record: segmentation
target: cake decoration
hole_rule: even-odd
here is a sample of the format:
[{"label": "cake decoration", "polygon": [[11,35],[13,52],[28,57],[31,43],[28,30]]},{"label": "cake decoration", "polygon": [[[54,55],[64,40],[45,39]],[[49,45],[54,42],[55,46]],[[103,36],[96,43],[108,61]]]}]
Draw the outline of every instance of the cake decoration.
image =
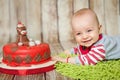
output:
[{"label": "cake decoration", "polygon": [[27,31],[25,25],[24,27],[24,23],[23,25],[20,21],[17,26],[17,35],[18,33],[16,42],[18,45],[19,46],[34,46],[40,44],[40,41],[36,40],[36,41],[33,40],[28,38],[27,35]]},{"label": "cake decoration", "polygon": [[17,42],[19,46],[25,45],[23,46],[29,46],[29,40],[27,36],[27,33],[26,28],[20,21],[17,26],[17,30],[18,36],[17,34],[17,39],[16,44]]},{"label": "cake decoration", "polygon": [[49,44],[45,43],[42,43],[38,40],[34,40],[30,38],[28,38],[27,34],[27,30],[25,26],[20,21],[17,25],[17,29],[16,27],[17,33],[17,37],[16,42],[12,42],[7,44],[3,46],[3,57],[2,62],[8,65],[9,66],[28,66],[40,64],[44,63],[51,60],[51,54]]}]

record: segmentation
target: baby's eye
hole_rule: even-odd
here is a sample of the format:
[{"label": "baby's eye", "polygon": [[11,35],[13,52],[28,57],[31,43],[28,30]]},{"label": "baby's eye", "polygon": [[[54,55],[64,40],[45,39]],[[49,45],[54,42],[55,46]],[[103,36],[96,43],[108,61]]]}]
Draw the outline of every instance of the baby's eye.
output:
[{"label": "baby's eye", "polygon": [[80,35],[82,33],[76,33],[76,35]]},{"label": "baby's eye", "polygon": [[93,30],[87,30],[87,32],[91,32]]}]

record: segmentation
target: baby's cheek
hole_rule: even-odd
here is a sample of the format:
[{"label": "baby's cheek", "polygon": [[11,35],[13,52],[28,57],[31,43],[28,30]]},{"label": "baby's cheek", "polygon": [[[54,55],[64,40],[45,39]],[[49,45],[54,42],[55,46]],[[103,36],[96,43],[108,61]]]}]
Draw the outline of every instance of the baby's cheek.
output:
[{"label": "baby's cheek", "polygon": [[77,37],[76,36],[76,41],[79,45],[81,42],[81,38]]}]

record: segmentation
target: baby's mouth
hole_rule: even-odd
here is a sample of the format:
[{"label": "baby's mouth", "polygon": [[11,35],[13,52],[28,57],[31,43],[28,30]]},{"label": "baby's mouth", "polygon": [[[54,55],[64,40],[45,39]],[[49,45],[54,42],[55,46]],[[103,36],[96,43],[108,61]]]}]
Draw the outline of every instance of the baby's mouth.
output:
[{"label": "baby's mouth", "polygon": [[90,40],[85,40],[81,42],[86,43],[87,43],[91,41],[93,39],[88,39]]}]

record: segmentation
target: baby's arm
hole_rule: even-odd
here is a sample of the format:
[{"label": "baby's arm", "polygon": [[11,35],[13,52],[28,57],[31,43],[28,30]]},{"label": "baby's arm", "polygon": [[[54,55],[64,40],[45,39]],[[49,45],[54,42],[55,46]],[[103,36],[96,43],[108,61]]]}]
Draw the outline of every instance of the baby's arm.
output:
[{"label": "baby's arm", "polygon": [[53,60],[57,62],[58,61],[66,63],[69,63],[76,64],[75,59],[75,57],[71,57],[63,58],[59,56],[56,56],[52,57],[52,61]]},{"label": "baby's arm", "polygon": [[60,54],[62,54],[66,55],[66,59],[65,57],[63,58],[59,56],[56,56],[52,57],[52,60],[57,61],[68,63],[70,63],[75,64],[76,62],[75,63],[76,57],[74,57],[72,56],[77,54],[75,53],[78,53],[77,47],[75,47],[69,50],[65,50],[65,51]]},{"label": "baby's arm", "polygon": [[54,56],[53,55],[52,60],[57,62],[58,61],[62,62],[66,62],[66,59],[59,56]]},{"label": "baby's arm", "polygon": [[67,63],[71,63],[75,64],[75,58],[71,56],[72,52],[71,54],[70,50],[65,50],[65,51],[56,56],[53,56],[52,59],[53,60],[57,62],[58,61]]},{"label": "baby's arm", "polygon": [[[67,58],[63,58],[58,56],[53,58],[53,60],[59,61],[67,63],[77,64],[84,65],[94,65],[99,61],[101,61],[105,59],[105,50],[103,45],[96,45],[98,46],[93,46],[89,52],[90,53],[88,53],[84,55],[78,55],[75,57],[68,56]],[[68,52],[68,54],[69,54],[69,53]]]}]

